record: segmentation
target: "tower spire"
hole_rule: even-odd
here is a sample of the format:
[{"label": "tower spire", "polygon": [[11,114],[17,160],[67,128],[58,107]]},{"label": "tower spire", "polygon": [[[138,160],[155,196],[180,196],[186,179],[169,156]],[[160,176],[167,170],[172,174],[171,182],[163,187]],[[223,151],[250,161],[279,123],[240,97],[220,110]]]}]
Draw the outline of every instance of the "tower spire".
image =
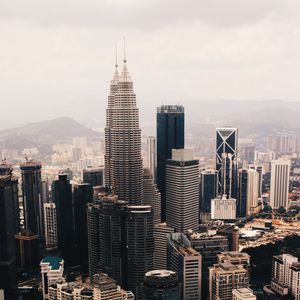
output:
[{"label": "tower spire", "polygon": [[117,44],[115,44],[115,67],[118,68],[118,57],[117,48]]},{"label": "tower spire", "polygon": [[125,35],[123,39],[124,45],[124,55],[123,62],[126,63],[127,62],[126,57],[126,38]]}]

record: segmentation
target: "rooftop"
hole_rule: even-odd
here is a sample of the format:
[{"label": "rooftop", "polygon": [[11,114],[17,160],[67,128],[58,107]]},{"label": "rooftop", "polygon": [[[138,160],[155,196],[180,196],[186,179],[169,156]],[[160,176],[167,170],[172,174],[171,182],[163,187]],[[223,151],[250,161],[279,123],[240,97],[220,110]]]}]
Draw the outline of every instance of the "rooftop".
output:
[{"label": "rooftop", "polygon": [[51,267],[52,270],[58,270],[60,267],[63,261],[63,259],[59,257],[53,256],[48,256],[44,258],[41,262],[42,263],[46,263],[44,264],[48,263]]}]

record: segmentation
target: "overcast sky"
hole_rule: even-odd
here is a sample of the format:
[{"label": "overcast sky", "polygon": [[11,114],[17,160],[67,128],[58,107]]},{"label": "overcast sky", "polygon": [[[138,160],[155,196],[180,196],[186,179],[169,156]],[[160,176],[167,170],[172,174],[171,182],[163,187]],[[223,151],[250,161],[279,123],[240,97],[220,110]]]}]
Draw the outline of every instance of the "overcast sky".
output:
[{"label": "overcast sky", "polygon": [[300,101],[300,1],[291,0],[104,0],[1,0],[0,5],[0,129],[22,123],[60,116],[70,116],[80,120],[87,119],[89,115],[99,111],[99,119],[104,117],[109,84],[114,69],[115,43],[119,46],[119,56],[122,56],[123,38],[126,34],[128,67],[134,82],[138,105],[143,113],[143,109],[163,103],[185,104],[210,99],[276,99]]}]

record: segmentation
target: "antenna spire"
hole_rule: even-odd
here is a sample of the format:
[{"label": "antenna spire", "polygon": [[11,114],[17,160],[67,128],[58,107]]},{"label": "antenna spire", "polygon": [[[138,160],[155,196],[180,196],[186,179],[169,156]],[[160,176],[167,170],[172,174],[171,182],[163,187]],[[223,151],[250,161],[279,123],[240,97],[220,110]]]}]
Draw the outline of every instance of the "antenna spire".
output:
[{"label": "antenna spire", "polygon": [[126,57],[126,38],[125,35],[123,39],[124,43],[124,57],[123,62],[126,63],[127,62]]},{"label": "antenna spire", "polygon": [[118,57],[117,48],[117,44],[115,44],[115,67],[118,68]]}]

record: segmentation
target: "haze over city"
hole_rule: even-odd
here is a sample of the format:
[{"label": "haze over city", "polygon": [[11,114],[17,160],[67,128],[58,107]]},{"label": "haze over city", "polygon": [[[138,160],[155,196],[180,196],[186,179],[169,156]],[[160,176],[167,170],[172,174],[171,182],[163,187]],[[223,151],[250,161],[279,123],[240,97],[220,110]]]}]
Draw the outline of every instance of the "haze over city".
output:
[{"label": "haze over city", "polygon": [[279,0],[175,1],[137,1],[133,0],[121,1],[116,0],[94,1],[40,1],[31,0],[27,1],[1,1],[0,6],[1,43],[0,56],[0,98],[6,109],[1,109],[0,127],[3,129],[35,121],[45,120],[63,116],[72,117],[88,126],[104,127],[105,109],[108,84],[115,62],[115,44],[118,45],[119,64],[123,57],[123,35],[127,40],[127,57],[137,96],[137,102],[141,112],[141,119],[150,116],[155,119],[155,107],[162,104],[174,103],[185,105],[188,111],[203,110],[203,100],[268,100],[299,101],[300,91],[298,82],[300,62],[300,28],[299,24],[300,2],[291,0],[283,1]]}]

